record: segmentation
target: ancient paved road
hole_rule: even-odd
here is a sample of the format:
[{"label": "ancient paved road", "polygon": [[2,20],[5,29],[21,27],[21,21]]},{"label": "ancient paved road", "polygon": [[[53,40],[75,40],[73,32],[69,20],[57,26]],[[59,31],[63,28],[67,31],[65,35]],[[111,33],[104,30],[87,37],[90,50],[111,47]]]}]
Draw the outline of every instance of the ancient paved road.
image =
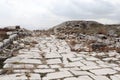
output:
[{"label": "ancient paved road", "polygon": [[50,38],[37,38],[33,37],[30,39],[34,39],[39,43],[34,46],[36,47],[32,47],[28,50],[29,49],[23,49],[19,50],[19,54],[18,54],[15,56],[10,58],[5,61],[4,70],[7,70],[8,72],[6,74],[0,75],[0,80],[120,80],[120,69],[119,64],[111,64],[103,61],[97,58],[90,56],[89,56],[87,52],[82,52],[78,53],[72,52],[67,44],[64,40],[60,40],[49,37]]}]

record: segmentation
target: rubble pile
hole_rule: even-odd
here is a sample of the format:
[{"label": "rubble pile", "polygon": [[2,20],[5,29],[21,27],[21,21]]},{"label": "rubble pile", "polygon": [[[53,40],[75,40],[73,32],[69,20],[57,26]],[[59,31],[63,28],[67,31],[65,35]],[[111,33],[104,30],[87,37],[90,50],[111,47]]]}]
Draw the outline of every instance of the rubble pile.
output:
[{"label": "rubble pile", "polygon": [[[67,41],[71,48],[71,50],[76,51],[95,51],[106,52],[112,50],[117,50],[115,51],[120,52],[120,36],[119,34],[120,30],[119,25],[106,25],[102,24],[92,21],[68,21],[66,22],[65,22],[59,25],[54,27],[53,29],[54,33],[56,36],[56,38],[61,39],[65,39]],[[75,42],[74,44],[73,46],[73,42]]]},{"label": "rubble pile", "polygon": [[6,27],[2,29],[0,29],[0,36],[1,34],[0,39],[1,39],[0,44],[0,55],[1,65],[3,61],[12,56],[13,56],[13,54],[17,53],[17,50],[24,48],[24,44],[21,39],[21,38],[30,34],[30,32],[29,32],[24,29],[22,29],[18,26],[15,26],[11,27]]}]

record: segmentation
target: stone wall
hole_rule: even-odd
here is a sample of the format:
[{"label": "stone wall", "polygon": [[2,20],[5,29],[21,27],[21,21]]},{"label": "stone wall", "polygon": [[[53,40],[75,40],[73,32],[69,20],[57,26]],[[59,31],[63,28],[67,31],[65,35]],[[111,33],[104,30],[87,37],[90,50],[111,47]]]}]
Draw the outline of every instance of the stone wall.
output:
[{"label": "stone wall", "polygon": [[14,40],[18,37],[18,34],[12,34],[10,35],[9,35],[8,39],[4,39],[1,43],[0,41],[0,50],[1,50],[5,47],[7,46]]},{"label": "stone wall", "polygon": [[10,45],[13,41],[22,36],[22,37],[25,36],[30,35],[30,33],[29,32],[22,29],[18,29],[20,30],[7,32],[6,33],[8,36],[8,38],[1,41],[0,44],[0,51]]}]

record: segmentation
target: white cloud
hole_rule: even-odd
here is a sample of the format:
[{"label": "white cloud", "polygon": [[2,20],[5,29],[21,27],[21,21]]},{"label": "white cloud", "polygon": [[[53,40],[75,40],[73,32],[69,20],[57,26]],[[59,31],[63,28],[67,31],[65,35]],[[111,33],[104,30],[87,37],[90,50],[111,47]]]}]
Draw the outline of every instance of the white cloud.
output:
[{"label": "white cloud", "polygon": [[16,25],[20,25],[26,28],[33,29],[39,29],[43,28],[45,29],[56,25],[62,22],[67,20],[80,19],[80,20],[83,19],[95,20],[104,23],[119,23],[120,19],[119,15],[120,13],[119,4],[120,6],[120,1],[118,0],[0,0],[0,26]]}]

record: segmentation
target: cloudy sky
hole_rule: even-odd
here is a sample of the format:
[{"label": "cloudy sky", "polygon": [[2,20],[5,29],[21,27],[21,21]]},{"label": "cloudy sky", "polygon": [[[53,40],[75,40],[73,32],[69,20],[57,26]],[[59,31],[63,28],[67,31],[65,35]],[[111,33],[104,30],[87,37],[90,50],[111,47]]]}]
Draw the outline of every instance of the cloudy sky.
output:
[{"label": "cloudy sky", "polygon": [[0,27],[10,26],[15,25],[20,25],[28,29],[46,29],[61,23],[68,20],[94,20],[107,24],[116,23],[120,23],[120,15],[119,17],[120,11],[120,0],[0,0]]}]

